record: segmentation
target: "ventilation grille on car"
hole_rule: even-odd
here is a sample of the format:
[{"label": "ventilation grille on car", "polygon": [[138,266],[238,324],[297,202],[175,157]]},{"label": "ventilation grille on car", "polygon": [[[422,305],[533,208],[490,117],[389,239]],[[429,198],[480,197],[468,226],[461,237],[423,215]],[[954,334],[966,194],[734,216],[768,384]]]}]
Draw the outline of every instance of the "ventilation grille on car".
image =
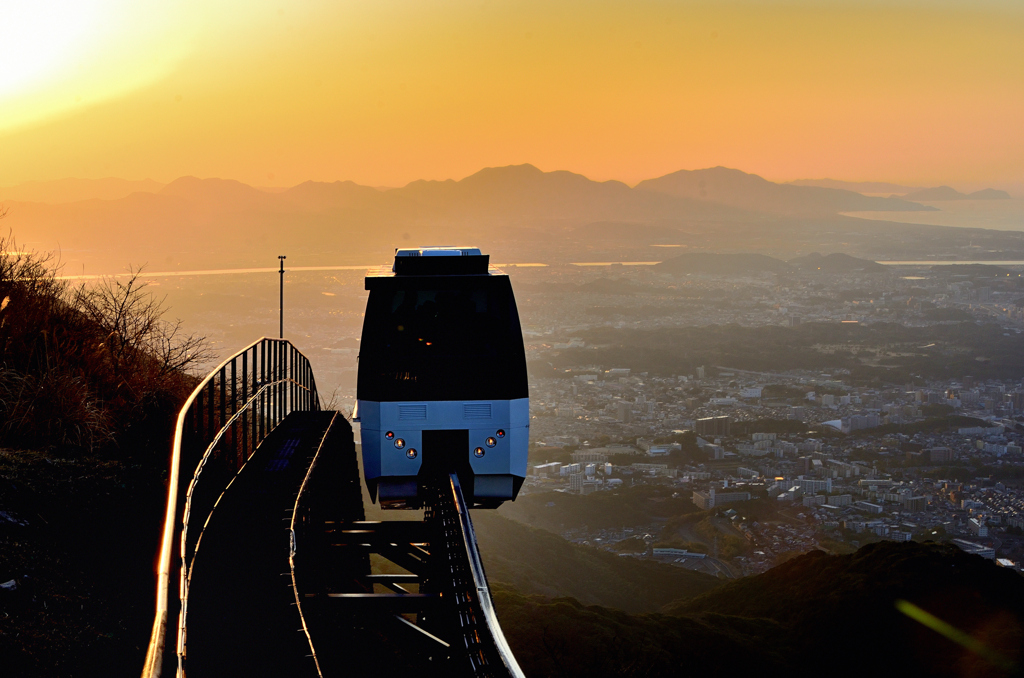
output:
[{"label": "ventilation grille on car", "polygon": [[425,404],[418,404],[414,405],[398,405],[398,416],[399,420],[423,420],[427,418],[427,408]]},{"label": "ventilation grille on car", "polygon": [[484,404],[464,404],[464,419],[491,419],[491,404],[486,403]]}]

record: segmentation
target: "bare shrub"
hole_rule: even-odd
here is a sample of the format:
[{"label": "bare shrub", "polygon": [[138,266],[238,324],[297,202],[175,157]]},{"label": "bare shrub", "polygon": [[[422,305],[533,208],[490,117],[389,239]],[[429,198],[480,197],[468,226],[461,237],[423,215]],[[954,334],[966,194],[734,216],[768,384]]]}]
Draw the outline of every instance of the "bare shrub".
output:
[{"label": "bare shrub", "polygon": [[195,383],[187,370],[211,357],[202,337],[183,334],[180,321],[166,321],[164,301],[150,294],[137,269],[125,280],[105,279],[93,287],[71,287],[58,277],[59,266],[54,256],[20,251],[12,236],[0,237],[0,442],[16,440],[23,444],[68,445],[93,448],[115,442],[124,447],[155,442],[168,431],[177,409]]}]

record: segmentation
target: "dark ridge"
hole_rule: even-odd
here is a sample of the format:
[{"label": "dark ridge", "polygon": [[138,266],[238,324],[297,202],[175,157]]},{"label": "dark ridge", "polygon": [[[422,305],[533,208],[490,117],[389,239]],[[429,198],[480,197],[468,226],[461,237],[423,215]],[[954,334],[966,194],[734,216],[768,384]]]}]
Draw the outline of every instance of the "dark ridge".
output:
[{"label": "dark ridge", "polygon": [[816,252],[808,255],[789,260],[790,264],[802,269],[819,270],[824,273],[848,273],[860,271],[871,273],[880,273],[887,270],[886,266],[869,260],[857,258],[846,254],[836,253],[825,255]]},{"label": "dark ridge", "polygon": [[646,180],[637,185],[636,189],[717,203],[750,210],[780,214],[803,215],[823,215],[854,211],[917,211],[934,209],[894,197],[872,197],[846,190],[788,184],[776,184],[756,175],[724,167],[699,170],[682,170],[659,178]]},{"label": "dark ridge", "polygon": [[751,253],[723,254],[714,253],[686,253],[664,261],[652,267],[659,272],[680,275],[696,273],[723,275],[751,274],[768,272],[775,273],[786,273],[792,271],[792,267],[785,262],[766,255]]},{"label": "dark ridge", "polygon": [[906,670],[914,675],[958,675],[969,666],[988,675],[986,663],[896,610],[896,601],[905,600],[971,634],[1009,658],[1020,660],[1024,637],[1024,579],[1014,571],[998,567],[993,562],[946,544],[882,542],[866,546],[851,555],[833,556],[814,550],[757,576],[735,581],[693,600],[667,605],[664,612],[675,615],[720,614],[769,619],[790,629],[797,650],[818,657],[856,653],[862,646],[867,629],[873,636],[905,651],[889,655],[891,676]]},{"label": "dark ridge", "polygon": [[760,575],[734,581],[695,599],[666,606],[666,614],[634,615],[599,607],[586,607],[574,599],[527,597],[499,588],[494,597],[505,634],[527,675],[593,676],[677,676],[683,666],[689,674],[714,676],[804,674],[819,666],[835,676],[892,675],[919,676],[1005,676],[1009,673],[897,611],[896,600],[907,600],[968,634],[996,652],[1019,663],[1024,645],[1024,577],[948,545],[880,542],[846,556],[830,556],[814,550]]},{"label": "dark ridge", "polygon": [[557,597],[571,596],[588,604],[596,604],[636,613],[656,611],[666,600],[692,597],[718,587],[721,583],[712,576],[660,563],[621,557],[606,551],[576,545],[551,532],[527,526],[491,511],[474,511],[473,516],[481,551],[484,555],[489,581],[506,583],[523,593]]},{"label": "dark ridge", "polygon": [[972,200],[1010,199],[1010,195],[1004,191],[990,188],[981,190],[968,194],[962,193],[948,186],[939,186],[941,187],[928,188],[912,192],[903,196],[904,200],[915,201],[927,201]]}]

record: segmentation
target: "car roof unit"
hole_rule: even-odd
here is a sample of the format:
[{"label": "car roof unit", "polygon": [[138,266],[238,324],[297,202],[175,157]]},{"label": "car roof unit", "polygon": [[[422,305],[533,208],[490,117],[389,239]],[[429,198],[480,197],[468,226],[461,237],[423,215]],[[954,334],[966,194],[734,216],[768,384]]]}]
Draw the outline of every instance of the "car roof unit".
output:
[{"label": "car roof unit", "polygon": [[421,248],[404,248],[396,249],[392,271],[396,276],[409,275],[487,275],[489,265],[489,255],[482,254],[479,248],[473,247],[425,247]]}]

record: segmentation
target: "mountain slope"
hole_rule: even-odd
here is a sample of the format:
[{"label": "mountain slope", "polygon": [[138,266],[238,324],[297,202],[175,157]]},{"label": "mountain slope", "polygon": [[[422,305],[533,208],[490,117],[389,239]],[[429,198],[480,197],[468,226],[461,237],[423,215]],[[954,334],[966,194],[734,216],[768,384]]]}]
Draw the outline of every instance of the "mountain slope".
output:
[{"label": "mountain slope", "polygon": [[653,269],[659,272],[680,275],[695,273],[726,275],[754,274],[767,272],[784,273],[792,270],[792,266],[783,261],[765,255],[753,253],[721,254],[711,253],[685,253],[654,265]]},{"label": "mountain slope", "polygon": [[315,211],[326,211],[347,208],[366,208],[380,205],[384,200],[383,194],[376,189],[349,181],[323,182],[307,181],[279,193],[283,198],[303,208]]},{"label": "mountain slope", "polygon": [[544,172],[532,165],[523,165],[486,168],[459,181],[414,181],[404,187],[386,191],[389,197],[399,196],[428,208],[437,215],[449,217],[471,217],[505,221],[526,218],[558,220],[568,220],[573,222],[618,219],[639,220],[657,218],[724,218],[751,217],[728,207],[703,203],[684,197],[638,192],[619,181],[598,182],[568,171]]},{"label": "mountain slope", "polygon": [[583,606],[575,600],[525,597],[497,586],[494,602],[506,636],[526,674],[592,677],[632,675],[669,676],[803,675],[827,671],[829,675],[842,677],[874,674],[888,676],[1005,676],[1009,673],[896,610],[895,600],[906,599],[974,637],[990,649],[1019,664],[1024,647],[1024,577],[947,545],[884,542],[864,547],[850,556],[828,556],[820,552],[808,553],[760,575],[731,582],[700,597],[666,607],[667,614],[631,615],[605,608]]},{"label": "mountain slope", "polygon": [[818,551],[807,553],[761,575],[731,582],[696,599],[668,605],[664,611],[678,616],[711,613],[770,619],[790,629],[798,650],[812,656],[826,654],[847,655],[863,650],[868,639],[881,640],[904,651],[890,657],[887,672],[893,676],[905,671],[917,675],[958,675],[966,670],[988,675],[988,664],[896,610],[896,601],[905,599],[977,638],[1003,654],[1019,661],[1024,641],[1024,577],[977,556],[967,554],[950,545],[882,542],[864,547],[849,556],[830,556]]},{"label": "mountain slope", "polygon": [[279,209],[284,207],[282,200],[276,195],[264,192],[236,180],[213,178],[202,179],[190,176],[177,178],[160,190],[160,195],[178,197],[194,203],[201,204],[205,209],[215,212],[219,212],[274,208]]},{"label": "mountain slope", "polygon": [[660,563],[618,556],[606,551],[575,545],[552,533],[530,527],[503,517],[492,511],[481,510],[473,512],[473,519],[489,581],[505,583],[526,594],[538,594],[556,597],[571,596],[586,604],[595,604],[636,613],[656,611],[667,601],[679,598],[688,599],[718,587],[721,582],[711,576]]},{"label": "mountain slope", "polygon": [[847,273],[859,271],[873,273],[881,273],[887,270],[886,266],[870,260],[857,258],[841,253],[833,253],[825,256],[816,252],[808,255],[789,260],[790,264],[799,268],[811,270],[819,270],[824,273]]},{"label": "mountain slope", "polygon": [[848,190],[860,193],[891,194],[904,194],[919,190],[919,187],[913,187],[885,182],[857,182],[837,180],[825,178],[826,179],[805,179],[788,182],[789,184],[799,186],[814,186],[818,187]]},{"label": "mountain slope", "polygon": [[948,186],[941,186],[933,188],[928,188],[912,192],[903,196],[905,200],[918,201],[978,200],[1010,199],[1010,195],[1004,191],[988,188],[968,194],[962,193]]},{"label": "mountain slope", "polygon": [[655,192],[727,205],[749,210],[789,215],[822,215],[861,210],[918,211],[934,209],[896,198],[869,197],[847,190],[788,184],[776,184],[756,175],[723,167],[699,170],[683,170],[654,179],[642,181],[636,186],[637,190]]}]

